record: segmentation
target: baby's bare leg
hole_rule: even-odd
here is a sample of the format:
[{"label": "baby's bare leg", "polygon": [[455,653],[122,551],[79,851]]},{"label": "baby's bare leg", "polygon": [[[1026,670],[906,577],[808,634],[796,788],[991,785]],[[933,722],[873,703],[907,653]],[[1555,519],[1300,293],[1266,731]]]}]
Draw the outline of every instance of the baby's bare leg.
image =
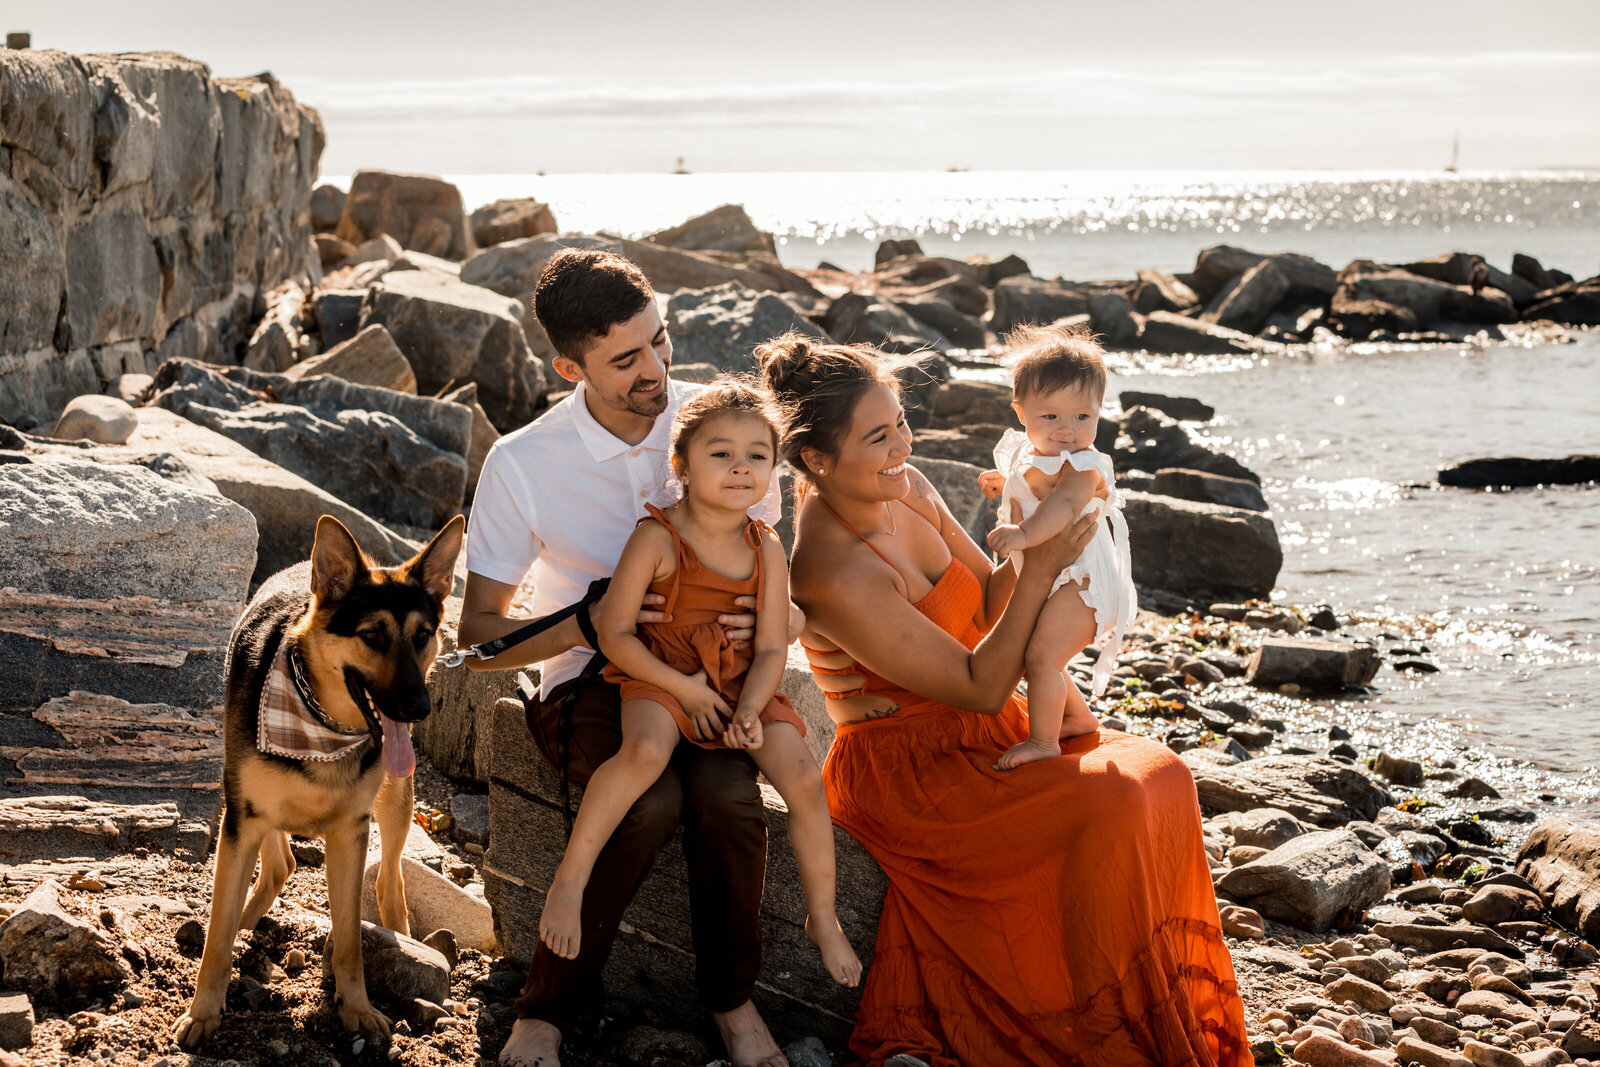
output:
[{"label": "baby's bare leg", "polygon": [[566,851],[550,886],[540,921],[540,939],[559,956],[576,959],[580,948],[582,896],[597,857],[630,808],[664,771],[681,734],[669,710],[650,700],[630,700],[621,707],[622,743],[620,750],[593,772],[580,805]]},{"label": "baby's bare leg", "polygon": [[1065,738],[1093,731],[1099,725],[1074,683],[1064,675],[1065,664],[1095,638],[1095,614],[1080,596],[1086,582],[1066,584],[1050,596],[1039,616],[1024,659],[1028,688],[1030,738],[1006,751],[994,766],[1002,771],[1060,754],[1059,741]]},{"label": "baby's bare leg", "polygon": [[762,772],[782,796],[788,809],[789,838],[796,858],[808,911],[805,931],[820,949],[826,969],[837,983],[853,987],[859,984],[863,967],[840,926],[835,910],[836,870],[833,830],[819,768],[798,730],[786,722],[775,722],[766,728],[763,746],[748,753]]}]

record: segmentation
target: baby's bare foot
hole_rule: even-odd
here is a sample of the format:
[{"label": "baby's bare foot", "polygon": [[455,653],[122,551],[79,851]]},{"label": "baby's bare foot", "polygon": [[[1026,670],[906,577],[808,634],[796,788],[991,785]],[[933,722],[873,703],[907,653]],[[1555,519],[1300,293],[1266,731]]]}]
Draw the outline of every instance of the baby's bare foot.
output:
[{"label": "baby's bare foot", "polygon": [[1099,719],[1086,708],[1077,711],[1069,705],[1065,714],[1060,734],[1062,740],[1095,732],[1100,726]]},{"label": "baby's bare foot", "polygon": [[540,921],[540,939],[554,954],[567,959],[575,959],[579,953],[581,937],[581,911],[583,887],[557,880],[550,886]]},{"label": "baby's bare foot", "polygon": [[830,914],[826,919],[808,915],[805,925],[806,934],[819,948],[826,969],[837,983],[854,988],[859,984],[863,969],[862,964],[839,924],[836,916]]},{"label": "baby's bare foot", "polygon": [[1059,743],[1031,738],[1011,747],[993,764],[996,770],[1010,770],[1028,763],[1051,758],[1061,755]]}]

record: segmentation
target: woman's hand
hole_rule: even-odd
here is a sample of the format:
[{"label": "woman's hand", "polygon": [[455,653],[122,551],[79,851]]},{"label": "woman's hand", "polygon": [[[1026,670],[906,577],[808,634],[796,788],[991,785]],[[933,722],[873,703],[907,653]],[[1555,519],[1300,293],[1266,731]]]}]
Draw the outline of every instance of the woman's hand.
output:
[{"label": "woman's hand", "polygon": [[1037,545],[1023,549],[1023,573],[1028,574],[1032,570],[1040,570],[1052,576],[1057,574],[1078,559],[1096,534],[1099,517],[1098,510],[1081,516],[1059,534]]},{"label": "woman's hand", "polygon": [[732,717],[732,710],[720,696],[708,685],[706,672],[702,670],[687,677],[679,692],[674,693],[683,709],[695,726],[697,741],[712,742],[724,737],[728,722]]}]

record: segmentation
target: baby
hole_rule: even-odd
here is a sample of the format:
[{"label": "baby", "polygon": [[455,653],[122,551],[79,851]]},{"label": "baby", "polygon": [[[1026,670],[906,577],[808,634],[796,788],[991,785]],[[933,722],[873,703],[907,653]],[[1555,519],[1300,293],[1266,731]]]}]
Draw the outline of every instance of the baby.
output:
[{"label": "baby", "polygon": [[[1003,770],[1060,754],[1060,740],[1094,731],[1100,725],[1080,692],[1064,671],[1065,664],[1080,651],[1110,634],[1094,669],[1093,695],[1104,693],[1125,628],[1137,612],[1126,526],[1110,459],[1093,448],[1107,380],[1102,349],[1088,331],[1054,326],[1024,326],[1006,337],[1013,353],[1013,406],[1026,431],[1008,430],[994,449],[997,470],[985,472],[979,484],[987,496],[1001,495],[1001,524],[992,531],[987,542],[998,553],[1010,555],[1019,567],[1021,550],[1055,535],[1093,507],[1110,514],[1079,559],[1059,575],[1040,614],[1025,655],[1031,737],[1007,750],[995,765]],[[1093,480],[1062,478],[1067,466],[1076,471],[1096,471],[1109,491],[1105,502],[1096,497]]]}]

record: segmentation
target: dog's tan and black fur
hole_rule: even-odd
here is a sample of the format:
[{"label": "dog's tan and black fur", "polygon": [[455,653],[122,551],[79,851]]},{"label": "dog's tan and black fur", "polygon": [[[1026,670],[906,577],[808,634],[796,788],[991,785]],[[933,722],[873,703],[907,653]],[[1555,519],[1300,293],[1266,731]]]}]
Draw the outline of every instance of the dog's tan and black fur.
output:
[{"label": "dog's tan and black fur", "polygon": [[[424,678],[438,651],[437,635],[466,523],[457,516],[416,557],[394,568],[375,568],[340,522],[325,515],[319,521],[311,560],[279,573],[263,583],[232,634],[226,669],[224,809],[217,845],[210,919],[194,999],[173,1030],[178,1043],[192,1050],[218,1028],[231,969],[235,937],[240,929],[252,929],[273,902],[295,865],[289,846],[289,834],[323,837],[331,930],[331,958],[338,1015],[347,1029],[388,1033],[389,1022],[368,1000],[361,963],[360,894],[371,816],[377,814],[382,846],[377,892],[381,922],[399,933],[409,932],[400,857],[412,816],[413,780],[385,772],[383,716],[390,720],[391,738],[428,714],[431,705]],[[283,641],[295,641],[312,692],[328,717],[346,728],[369,729],[373,742],[336,761],[298,760],[265,753],[256,745],[260,698],[271,665]],[[261,868],[246,901],[246,888],[258,854]]]}]

